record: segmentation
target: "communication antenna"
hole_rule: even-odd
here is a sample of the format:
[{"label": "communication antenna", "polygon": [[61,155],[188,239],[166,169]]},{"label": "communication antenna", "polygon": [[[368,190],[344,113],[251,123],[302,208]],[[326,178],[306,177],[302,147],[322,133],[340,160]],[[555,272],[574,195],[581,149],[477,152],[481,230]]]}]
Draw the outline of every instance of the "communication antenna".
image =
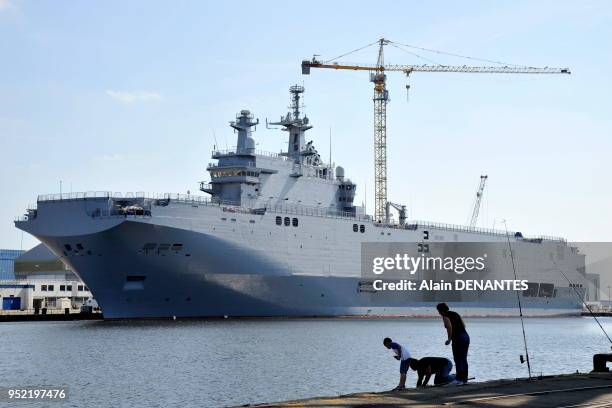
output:
[{"label": "communication antenna", "polygon": [[216,138],[216,134],[214,128],[212,130],[215,146],[215,151],[218,147],[218,143]]},{"label": "communication antenna", "polygon": [[329,132],[329,166],[332,167],[332,132],[331,127],[330,125]]},{"label": "communication antenna", "polygon": [[[524,345],[526,360],[528,371],[529,379],[533,378],[532,377],[531,372],[530,362],[527,343],[525,330],[523,317],[522,306],[519,293],[520,292],[516,291],[518,305],[519,307],[520,316]],[[510,251],[510,255],[515,281],[518,280],[516,271],[516,267],[514,259],[514,256],[507,227],[506,220],[502,220],[505,227],[506,236],[508,245]],[[522,354],[520,357],[522,363],[524,362]]]}]

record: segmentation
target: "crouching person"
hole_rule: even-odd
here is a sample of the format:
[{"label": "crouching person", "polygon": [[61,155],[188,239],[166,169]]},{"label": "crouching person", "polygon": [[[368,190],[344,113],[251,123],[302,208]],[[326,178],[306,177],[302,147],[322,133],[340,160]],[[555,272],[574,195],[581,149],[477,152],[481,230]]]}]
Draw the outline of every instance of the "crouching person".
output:
[{"label": "crouching person", "polygon": [[452,362],[446,358],[438,357],[424,357],[419,360],[410,358],[408,362],[411,368],[418,373],[417,387],[425,387],[428,383],[432,375],[434,375],[434,385],[442,385],[450,383],[455,380],[455,376],[450,374],[453,366]]},{"label": "crouching person", "polygon": [[387,337],[383,340],[383,344],[387,349],[391,349],[394,353],[394,358],[400,361],[400,378],[399,385],[393,390],[404,390],[405,388],[406,376],[409,368],[409,364],[410,354],[408,348],[392,341],[391,339]]}]

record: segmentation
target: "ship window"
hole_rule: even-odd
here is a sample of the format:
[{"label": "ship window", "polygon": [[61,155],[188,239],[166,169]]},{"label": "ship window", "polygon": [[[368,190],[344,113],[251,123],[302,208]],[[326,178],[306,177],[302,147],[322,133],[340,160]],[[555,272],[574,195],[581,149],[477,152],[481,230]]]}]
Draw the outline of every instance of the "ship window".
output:
[{"label": "ship window", "polygon": [[221,218],[222,221],[226,221],[228,219],[224,217]]},{"label": "ship window", "polygon": [[82,244],[78,243],[76,244],[77,250],[79,250],[80,251],[84,249]]},{"label": "ship window", "polygon": [[158,251],[157,251],[159,255],[162,251],[168,251],[170,248],[170,244],[159,244]]},{"label": "ship window", "polygon": [[141,282],[145,280],[146,278],[146,276],[138,275],[129,275],[126,277],[126,281],[129,282]]},{"label": "ship window", "polygon": [[144,252],[147,253],[152,250],[156,248],[157,246],[157,244],[155,243],[146,243],[143,247]]},{"label": "ship window", "polygon": [[347,185],[346,189],[349,190],[351,190],[352,185],[351,187],[351,185]]},{"label": "ship window", "polygon": [[546,283],[540,283],[539,288],[538,297],[553,297],[554,288],[554,284]]},{"label": "ship window", "polygon": [[284,220],[284,224],[285,226],[289,226],[290,224],[290,219],[289,217],[285,217]]},{"label": "ship window", "polygon": [[365,232],[365,225],[361,224],[360,227],[360,232],[363,233]]},{"label": "ship window", "polygon": [[71,251],[72,249],[70,244],[65,244],[64,246],[66,250],[67,251]]},{"label": "ship window", "polygon": [[255,220],[249,220],[250,223],[254,224],[255,222]]},{"label": "ship window", "polygon": [[526,297],[537,297],[539,288],[539,283],[529,282],[527,284],[528,288],[527,289],[523,291],[523,296]]},{"label": "ship window", "polygon": [[293,218],[292,220],[292,224],[294,227],[298,227],[298,220],[297,218]]},{"label": "ship window", "polygon": [[47,285],[41,285],[41,291],[47,291]]},{"label": "ship window", "polygon": [[182,250],[183,246],[183,244],[173,244],[171,250],[172,248],[172,250],[177,252]]},{"label": "ship window", "polygon": [[48,285],[48,291],[53,291],[54,289],[54,285]]},{"label": "ship window", "polygon": [[353,232],[358,232],[358,226],[357,224],[353,224]]},{"label": "ship window", "polygon": [[278,225],[282,225],[282,217],[278,216],[276,218],[276,224]]},{"label": "ship window", "polygon": [[62,291],[65,291],[66,290],[65,285],[60,285],[60,289],[58,290]]},{"label": "ship window", "polygon": [[72,291],[72,285],[67,285],[66,288],[67,291]]}]

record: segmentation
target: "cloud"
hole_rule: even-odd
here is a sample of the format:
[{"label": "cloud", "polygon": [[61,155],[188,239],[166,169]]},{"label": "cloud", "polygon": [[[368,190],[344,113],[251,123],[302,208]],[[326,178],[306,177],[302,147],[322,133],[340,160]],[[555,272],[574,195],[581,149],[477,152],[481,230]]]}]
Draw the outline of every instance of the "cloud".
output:
[{"label": "cloud", "polygon": [[112,98],[119,101],[123,103],[129,103],[159,101],[163,100],[162,95],[156,92],[140,91],[127,92],[129,91],[124,91],[106,90],[106,94]]}]

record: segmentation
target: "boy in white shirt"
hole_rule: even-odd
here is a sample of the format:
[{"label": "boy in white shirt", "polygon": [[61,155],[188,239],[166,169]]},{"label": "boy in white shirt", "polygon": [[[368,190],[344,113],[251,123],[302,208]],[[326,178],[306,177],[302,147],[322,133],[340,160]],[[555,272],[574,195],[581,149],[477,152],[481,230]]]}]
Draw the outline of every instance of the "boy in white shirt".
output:
[{"label": "boy in white shirt", "polygon": [[407,372],[409,368],[409,363],[408,361],[411,357],[408,348],[392,341],[391,339],[387,337],[383,341],[383,345],[387,348],[393,350],[394,354],[394,358],[400,361],[400,378],[399,385],[393,390],[405,390],[405,385]]}]

